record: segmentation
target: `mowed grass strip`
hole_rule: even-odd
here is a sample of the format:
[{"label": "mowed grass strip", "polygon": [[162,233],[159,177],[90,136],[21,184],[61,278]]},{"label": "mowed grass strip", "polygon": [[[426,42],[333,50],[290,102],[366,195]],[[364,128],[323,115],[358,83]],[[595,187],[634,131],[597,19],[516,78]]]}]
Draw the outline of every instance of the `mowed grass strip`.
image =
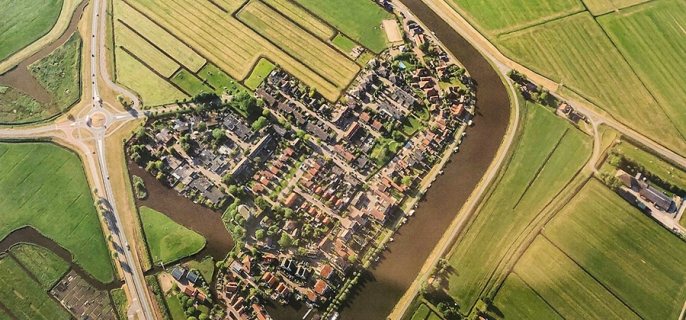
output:
[{"label": "mowed grass strip", "polygon": [[617,10],[653,0],[596,0],[582,0],[590,12],[595,16],[605,14]]},{"label": "mowed grass strip", "polygon": [[536,292],[565,319],[641,319],[637,315],[570,259],[546,239],[540,235],[527,250],[513,270]]},{"label": "mowed grass strip", "polygon": [[16,52],[34,42],[49,32],[55,25],[60,15],[63,4],[63,0],[2,0],[0,3],[1,10],[0,11],[0,36],[0,61],[5,59]]},{"label": "mowed grass strip", "polygon": [[528,104],[524,109],[523,130],[514,149],[515,151],[497,185],[479,209],[479,213],[449,255],[449,263],[458,271],[449,275],[449,293],[465,313],[478,299],[481,291],[508,251],[528,225],[556,195],[584,164],[590,154],[591,148],[590,139],[543,107]]},{"label": "mowed grass strip", "polygon": [[356,43],[344,35],[340,33],[339,33],[332,39],[332,43],[343,52],[348,54],[351,53],[354,48],[358,46]]},{"label": "mowed grass strip", "polygon": [[180,65],[166,55],[130,29],[124,24],[115,22],[115,42],[117,46],[124,48],[144,62],[145,64],[165,77],[170,77],[179,69]]},{"label": "mowed grass strip", "polygon": [[686,151],[686,143],[675,126],[652,97],[600,27],[588,13],[582,13],[496,38],[496,42],[507,56],[511,57],[535,71],[573,90],[611,114],[621,122],[670,147]]},{"label": "mowed grass strip", "polygon": [[0,257],[0,285],[0,300],[18,320],[34,320],[38,319],[51,320],[72,319],[71,315],[56,301],[51,298],[47,292],[49,288],[41,285],[29,277],[15,260],[6,255]]},{"label": "mowed grass strip", "polygon": [[230,13],[234,12],[241,6],[245,3],[245,0],[211,0],[214,2]]},{"label": "mowed grass strip", "polygon": [[686,2],[679,0],[663,0],[635,7],[599,17],[598,21],[607,32],[613,42],[626,58],[669,117],[681,134],[675,138],[686,141],[686,70],[686,28]]},{"label": "mowed grass strip", "polygon": [[515,273],[510,273],[494,299],[494,305],[499,309],[506,319],[539,319],[562,320],[563,318],[544,300],[534,291]]},{"label": "mowed grass strip", "polygon": [[311,32],[321,39],[324,40],[328,40],[335,36],[336,31],[327,24],[321,21],[318,17],[314,16],[310,13],[290,0],[261,0],[263,1],[307,30]]},{"label": "mowed grass strip", "polygon": [[544,234],[548,238],[588,272],[640,315],[643,319],[677,319],[686,297],[686,271],[683,267],[686,262],[686,244],[681,240],[643,214],[597,180],[592,179],[545,228]]},{"label": "mowed grass strip", "polygon": [[140,213],[146,241],[150,250],[154,263],[157,264],[161,262],[167,264],[192,255],[202,250],[206,242],[205,238],[193,231],[175,222],[162,213],[147,207],[140,207]]},{"label": "mowed grass strip", "polygon": [[180,41],[156,24],[132,8],[122,0],[114,0],[114,10],[116,19],[120,19],[133,29],[142,35],[146,39],[151,42],[178,61],[191,71],[196,72],[206,63],[206,59],[199,55],[184,43]]},{"label": "mowed grass strip", "polygon": [[137,92],[143,101],[144,106],[156,106],[188,98],[189,96],[172,85],[167,80],[160,77],[121,48],[116,48],[116,60],[117,58],[116,71],[117,81],[123,85]]},{"label": "mowed grass strip", "polygon": [[345,88],[359,70],[359,66],[344,55],[291,22],[278,12],[258,1],[254,1],[244,7],[239,13],[239,18],[244,22],[252,27],[265,37],[272,40],[276,45],[294,57],[304,62],[315,70],[341,90]]},{"label": "mowed grass strip", "polygon": [[23,226],[30,225],[47,237],[52,239],[71,253],[75,262],[100,281],[106,283],[113,280],[113,269],[110,256],[87,180],[79,157],[71,152],[50,143],[0,143],[0,195],[0,211],[7,214],[0,214],[0,239],[5,238],[10,232]]},{"label": "mowed grass strip", "polygon": [[253,90],[257,89],[267,77],[271,73],[275,67],[273,63],[266,59],[260,59],[244,82],[244,83],[249,89]]},{"label": "mowed grass strip", "polygon": [[187,93],[192,96],[205,92],[206,93],[213,92],[214,90],[203,83],[203,81],[185,69],[180,69],[170,80],[181,88]]},{"label": "mowed grass strip", "polygon": [[327,79],[314,72],[307,66],[289,56],[238,20],[226,15],[223,11],[206,1],[197,2],[190,0],[173,0],[161,2],[150,0],[131,0],[136,8],[170,30],[180,39],[194,48],[235,79],[244,79],[250,73],[250,68],[260,56],[267,56],[288,72],[308,85],[316,88],[325,97],[330,100],[336,100],[340,95],[340,90]]},{"label": "mowed grass strip", "polygon": [[348,0],[344,1],[336,0],[293,0],[295,1],[336,28],[375,53],[379,53],[387,47],[387,41],[385,33],[381,27],[383,20],[395,19],[394,15],[386,11],[374,2],[366,0]]},{"label": "mowed grass strip", "polygon": [[247,90],[243,86],[220,69],[214,64],[209,63],[201,69],[198,73],[198,77],[204,80],[217,90],[223,92],[227,91],[230,93],[236,93]]},{"label": "mowed grass strip", "polygon": [[80,99],[81,91],[81,55],[82,41],[78,32],[75,32],[65,44],[55,50],[49,55],[38,61],[30,65],[28,68],[31,73],[46,90],[51,93],[53,102],[58,110],[65,110],[72,106]]},{"label": "mowed grass strip", "polygon": [[488,1],[474,0],[448,0],[448,3],[456,9],[472,23],[477,25],[482,31],[488,34],[493,35],[521,29],[527,26],[552,20],[578,12],[582,11],[585,9],[580,0],[492,0]]},{"label": "mowed grass strip", "polygon": [[32,244],[20,244],[13,246],[10,250],[11,254],[26,268],[30,271],[33,276],[38,279],[41,286],[48,288],[52,287],[69,269],[69,265],[58,256],[48,249]]}]

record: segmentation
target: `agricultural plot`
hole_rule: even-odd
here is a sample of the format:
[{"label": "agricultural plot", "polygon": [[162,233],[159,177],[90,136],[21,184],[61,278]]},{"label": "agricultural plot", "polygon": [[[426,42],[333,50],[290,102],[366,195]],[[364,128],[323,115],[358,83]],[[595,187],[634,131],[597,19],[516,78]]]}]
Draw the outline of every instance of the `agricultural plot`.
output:
[{"label": "agricultural plot", "polygon": [[552,308],[515,273],[511,273],[505,281],[494,300],[494,304],[503,315],[505,319],[552,319],[562,320],[563,318]]},{"label": "agricultural plot", "polygon": [[200,93],[207,93],[215,91],[203,83],[203,81],[188,71],[184,69],[180,69],[177,73],[174,74],[170,80],[190,96],[194,96]]},{"label": "agricultural plot", "polygon": [[20,244],[11,248],[10,253],[36,278],[41,286],[49,288],[53,286],[69,269],[69,265],[58,256],[46,248],[30,244]]},{"label": "agricultural plot", "polygon": [[152,257],[153,263],[157,264],[161,262],[167,264],[192,255],[200,251],[205,245],[206,240],[201,235],[178,224],[163,214],[147,207],[140,207],[140,214],[146,241]]},{"label": "agricultural plot", "polygon": [[514,268],[515,273],[535,291],[543,299],[565,319],[641,319],[637,315],[610,292],[606,289],[545,238],[538,236]]},{"label": "agricultural plot", "polygon": [[541,106],[527,105],[524,110],[523,129],[510,162],[495,188],[488,196],[479,211],[488,214],[478,214],[473,222],[459,239],[455,247],[448,257],[450,265],[459,272],[450,273],[448,278],[449,284],[448,292],[456,301],[463,312],[469,310],[479,297],[480,293],[498,267],[501,259],[505,259],[512,246],[516,246],[519,239],[526,231],[529,225],[545,207],[569,181],[573,179],[590,155],[591,145],[590,140],[582,133]]},{"label": "agricultural plot", "polygon": [[652,0],[614,0],[610,1],[606,0],[582,0],[591,13],[595,16],[601,15],[617,10],[650,1]]},{"label": "agricultural plot", "polygon": [[620,51],[658,102],[679,133],[675,133],[674,138],[681,141],[682,151],[686,138],[686,91],[683,87],[686,83],[686,62],[683,57],[686,50],[686,2],[678,0],[657,1],[599,17],[598,21]]},{"label": "agricultural plot", "polygon": [[583,13],[499,37],[496,41],[506,55],[512,57],[532,69],[558,82],[580,94],[609,113],[622,122],[654,139],[679,150],[686,150],[686,143],[674,124],[652,97],[636,75],[607,37],[603,31],[588,13]]},{"label": "agricultural plot", "polygon": [[254,90],[261,84],[272,71],[276,67],[271,62],[265,59],[260,59],[253,69],[248,77],[244,82],[249,89]]},{"label": "agricultural plot", "polygon": [[28,275],[15,260],[5,255],[0,257],[0,281],[3,285],[0,288],[0,301],[9,308],[11,313],[18,319],[23,320],[34,320],[39,319],[52,320],[71,319],[71,315],[47,294],[49,287],[41,285]]},{"label": "agricultural plot", "polygon": [[217,90],[227,91],[233,94],[248,90],[239,83],[213,64],[208,64],[201,69],[198,73],[198,77],[205,81]]},{"label": "agricultural plot", "polygon": [[173,85],[165,79],[160,77],[141,63],[127,52],[120,48],[116,48],[117,67],[116,72],[117,81],[127,87],[137,92],[143,100],[146,106],[152,106],[159,105],[177,100],[182,100],[190,97],[178,88]]},{"label": "agricultural plot", "polygon": [[49,32],[57,22],[61,12],[63,4],[63,0],[6,0],[2,2],[2,10],[0,10],[0,39],[0,61],[4,60],[13,54],[37,40]]},{"label": "agricultural plot", "polygon": [[262,1],[281,13],[305,29],[309,31],[318,37],[323,40],[328,40],[332,38],[336,35],[336,31],[327,24],[323,22],[318,18],[307,11],[290,0],[262,0]]},{"label": "agricultural plot", "polygon": [[339,33],[339,34],[335,36],[332,40],[332,43],[339,49],[343,52],[347,54],[351,53],[354,48],[358,45],[353,41],[344,35]]},{"label": "agricultural plot", "polygon": [[65,110],[73,105],[80,99],[81,91],[81,52],[82,42],[81,38],[76,31],[67,42],[49,55],[29,66],[29,71],[47,91],[51,93],[52,97],[52,103],[56,105],[56,110]]},{"label": "agricultural plot", "polygon": [[381,28],[383,20],[396,19],[393,15],[371,1],[363,0],[348,0],[344,1],[334,0],[293,0],[295,1],[345,34],[375,53],[379,53],[387,47],[387,42],[385,33]]},{"label": "agricultural plot", "polygon": [[75,154],[49,143],[0,143],[0,191],[3,195],[0,199],[0,212],[13,213],[0,215],[0,240],[16,229],[28,224],[72,253],[74,261],[101,282],[107,283],[113,280],[113,270],[110,257],[98,216],[80,160]]},{"label": "agricultural plot", "polygon": [[[489,1],[469,0],[451,0],[447,2],[469,20],[472,24],[476,24],[482,32],[492,35],[518,30],[531,25],[538,24],[572,14],[578,12],[583,11],[584,7],[579,0],[493,0]],[[504,9],[506,8],[517,8],[515,9]]]},{"label": "agricultural plot", "polygon": [[115,23],[115,42],[119,48],[122,48],[131,55],[136,57],[149,68],[153,70],[161,76],[165,78],[171,77],[181,66],[146,40],[141,37],[128,27],[121,23]]},{"label": "agricultural plot", "polygon": [[681,240],[644,215],[598,181],[593,178],[546,227],[544,233],[546,237],[589,274],[644,319],[675,319],[679,316],[686,294],[686,270],[682,267],[686,261],[686,244]]}]

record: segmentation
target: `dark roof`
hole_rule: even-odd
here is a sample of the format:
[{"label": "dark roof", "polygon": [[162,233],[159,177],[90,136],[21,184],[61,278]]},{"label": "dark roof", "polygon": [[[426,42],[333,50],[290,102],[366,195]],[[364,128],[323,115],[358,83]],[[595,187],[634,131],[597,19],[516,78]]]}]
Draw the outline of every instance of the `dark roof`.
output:
[{"label": "dark roof", "polygon": [[184,275],[186,271],[185,269],[179,266],[176,266],[172,271],[172,277],[178,281],[182,280],[181,279]]},{"label": "dark roof", "polygon": [[190,282],[195,283],[197,282],[200,276],[198,272],[194,270],[195,271],[190,271],[187,276],[187,278]]},{"label": "dark roof", "polygon": [[672,199],[667,196],[663,193],[649,186],[647,188],[641,189],[640,194],[658,207],[664,210],[669,211],[672,205]]}]

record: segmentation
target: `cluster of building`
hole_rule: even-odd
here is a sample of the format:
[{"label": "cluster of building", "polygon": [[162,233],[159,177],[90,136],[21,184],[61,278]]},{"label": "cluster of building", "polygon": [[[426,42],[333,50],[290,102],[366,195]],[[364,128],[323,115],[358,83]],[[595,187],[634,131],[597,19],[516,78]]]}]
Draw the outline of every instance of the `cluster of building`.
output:
[{"label": "cluster of building", "polygon": [[651,212],[651,207],[666,213],[674,213],[677,208],[675,201],[670,197],[650,184],[648,180],[642,177],[640,172],[636,176],[632,176],[626,172],[620,169],[618,169],[615,176],[623,185],[623,192],[620,193],[624,198],[641,209],[645,211]]}]

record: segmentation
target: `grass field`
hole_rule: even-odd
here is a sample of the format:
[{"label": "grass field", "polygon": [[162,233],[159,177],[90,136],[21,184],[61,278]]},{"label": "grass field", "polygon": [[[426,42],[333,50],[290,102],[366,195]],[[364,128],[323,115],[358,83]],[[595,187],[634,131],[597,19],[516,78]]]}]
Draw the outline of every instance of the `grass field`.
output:
[{"label": "grass field", "polygon": [[248,91],[239,83],[213,64],[209,63],[201,69],[198,73],[198,77],[204,80],[218,91],[225,92],[227,91],[233,94],[242,91]]},{"label": "grass field", "polygon": [[267,59],[260,59],[244,82],[245,86],[254,91],[264,80],[271,72],[276,66]]},{"label": "grass field", "polygon": [[503,36],[496,40],[505,54],[516,59],[521,63],[579,93],[592,102],[632,128],[664,143],[668,146],[686,150],[686,143],[677,130],[673,123],[662,110],[603,31],[588,13],[582,13]]},{"label": "grass field", "polygon": [[125,291],[119,287],[118,289],[114,289],[110,291],[110,295],[115,307],[117,314],[119,320],[127,320],[127,313],[128,303]]},{"label": "grass field", "polygon": [[683,58],[686,51],[686,2],[679,0],[662,0],[646,4],[599,17],[598,21],[620,51],[645,84],[680,133],[674,137],[683,142],[686,138],[686,92],[684,88],[686,84],[686,62]]},{"label": "grass field", "polygon": [[526,251],[514,269],[517,275],[533,289],[541,297],[561,315],[566,319],[641,319],[634,312],[625,305],[568,257],[545,238],[539,236]]},{"label": "grass field", "polygon": [[449,275],[449,293],[456,301],[463,312],[468,311],[479,297],[480,293],[497,267],[501,259],[505,258],[512,245],[516,245],[519,237],[526,230],[528,225],[576,174],[587,160],[591,150],[591,143],[590,139],[543,107],[528,104],[523,110],[523,131],[514,149],[514,153],[499,182],[480,208],[476,218],[460,238],[448,258],[451,266],[457,271]]},{"label": "grass field", "polygon": [[195,260],[190,261],[186,264],[191,269],[197,269],[206,281],[208,282],[212,281],[215,270],[215,265],[214,261],[212,257],[208,256],[199,261]]},{"label": "grass field", "polygon": [[0,212],[13,213],[0,215],[0,240],[17,228],[30,225],[46,236],[52,239],[71,252],[75,261],[98,280],[106,283],[113,280],[113,270],[111,260],[91,193],[79,158],[74,154],[53,144],[45,143],[0,143],[0,194]]},{"label": "grass field", "polygon": [[412,316],[411,320],[424,320],[431,312],[427,305],[422,303],[419,306]]},{"label": "grass field", "polygon": [[206,240],[201,235],[178,224],[163,214],[147,207],[141,207],[140,212],[141,220],[144,228],[145,238],[151,253],[154,265],[162,262],[166,264],[170,263],[199,252],[205,245]]},{"label": "grass field", "polygon": [[30,244],[19,244],[11,248],[10,252],[22,265],[26,267],[29,271],[38,281],[41,286],[49,288],[53,286],[69,269],[69,265],[58,256],[46,248]]},{"label": "grass field", "polygon": [[593,178],[548,225],[544,232],[545,236],[612,293],[638,313],[643,319],[677,319],[686,296],[686,270],[682,267],[686,261],[686,244],[681,240],[644,215],[598,181]]},{"label": "grass field", "polygon": [[186,320],[187,318],[184,312],[183,306],[181,304],[180,300],[174,295],[169,294],[164,297],[167,305],[169,313],[172,319],[173,320]]},{"label": "grass field", "polygon": [[[476,22],[482,31],[488,34],[497,34],[513,30],[517,30],[527,26],[551,20],[578,12],[583,11],[584,8],[580,1],[576,0],[492,0],[488,1],[472,0],[449,0],[448,2],[455,8],[473,24]],[[517,8],[515,9],[503,9],[505,8]]]},{"label": "grass field", "polygon": [[628,158],[644,166],[647,170],[663,179],[663,180],[668,181],[686,190],[686,173],[678,168],[651,154],[637,147],[626,141],[622,140],[622,142],[614,147],[614,150]]},{"label": "grass field", "polygon": [[47,294],[49,287],[42,285],[33,280],[20,266],[15,260],[7,256],[4,256],[0,258],[0,282],[2,285],[0,288],[0,301],[9,308],[12,313],[17,319],[24,320],[34,320],[39,319],[52,320],[71,319],[71,315]]},{"label": "grass field", "polygon": [[137,34],[128,27],[120,22],[115,25],[115,42],[119,48],[123,48],[131,54],[141,60],[152,69],[166,78],[170,77],[179,69],[180,65],[166,54],[158,49],[149,42]]},{"label": "grass field", "polygon": [[29,71],[47,91],[51,93],[53,102],[59,110],[65,110],[73,105],[80,99],[81,91],[81,53],[82,41],[77,31],[71,37],[65,44],[54,51],[49,55],[29,66]]},{"label": "grass field", "polygon": [[263,1],[304,28],[323,40],[330,40],[337,32],[327,24],[323,22],[317,17],[302,8],[290,0],[261,0]]},{"label": "grass field", "polygon": [[395,17],[373,2],[365,0],[348,0],[344,1],[334,0],[294,0],[345,34],[372,51],[378,53],[385,49],[387,45],[386,35],[381,26],[383,20],[390,19],[394,19]]},{"label": "grass field", "polygon": [[344,35],[340,33],[339,33],[332,39],[332,43],[343,52],[347,54],[348,54],[353,51],[352,50],[358,46],[356,43]]},{"label": "grass field", "polygon": [[118,82],[135,91],[139,94],[146,106],[154,106],[188,98],[189,96],[172,85],[165,79],[161,78],[129,54],[120,48],[116,49],[117,68],[116,73]]},{"label": "grass field", "polygon": [[49,115],[59,112],[54,106],[45,106],[32,98],[13,88],[0,86],[0,123],[15,123],[35,121],[49,117]]},{"label": "grass field", "polygon": [[563,318],[552,308],[515,273],[511,273],[507,278],[494,300],[494,304],[503,315],[504,319],[555,319],[562,320]]},{"label": "grass field", "polygon": [[34,42],[49,32],[56,23],[62,10],[63,0],[3,0],[0,12],[0,19],[3,23],[0,24],[0,60],[4,60],[14,53]]},{"label": "grass field", "polygon": [[194,96],[203,92],[207,93],[215,91],[203,83],[203,81],[185,69],[181,69],[171,77],[170,81],[178,86],[191,96]]},{"label": "grass field", "polygon": [[603,0],[582,0],[587,7],[593,15],[599,15],[631,6],[650,1],[652,0]]}]

